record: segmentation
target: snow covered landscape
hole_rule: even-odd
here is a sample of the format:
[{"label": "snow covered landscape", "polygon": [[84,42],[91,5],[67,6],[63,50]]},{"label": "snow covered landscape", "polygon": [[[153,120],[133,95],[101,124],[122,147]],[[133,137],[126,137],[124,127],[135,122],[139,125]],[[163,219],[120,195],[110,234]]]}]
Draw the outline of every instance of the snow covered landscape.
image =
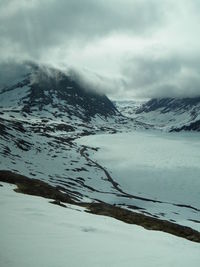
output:
[{"label": "snow covered landscape", "polygon": [[171,267],[199,267],[200,261],[200,59],[200,39],[198,34],[200,21],[200,6],[198,0],[165,1],[153,0],[75,0],[60,1],[52,0],[0,0],[0,7],[0,267]]},{"label": "snow covered landscape", "polygon": [[[191,241],[200,242],[200,213],[199,146],[199,131],[170,131],[153,121],[148,122],[148,114],[138,115],[137,111],[146,106],[150,102],[117,102],[116,106],[105,96],[85,91],[78,83],[69,76],[54,69],[50,69],[51,73],[50,79],[43,68],[35,66],[11,85],[0,92],[0,129],[1,133],[0,170],[1,210],[3,215],[0,222],[2,232],[1,259],[3,266],[33,266],[37,265],[54,266],[59,257],[59,266],[64,266],[67,262],[71,266],[79,266],[84,259],[85,266],[130,266],[132,260],[140,263],[143,254],[142,266],[167,266],[172,263],[184,266],[190,261],[196,264],[198,257],[198,245],[191,245]],[[191,250],[191,258],[176,257],[183,250],[182,246]],[[172,256],[169,261],[162,262],[162,253],[168,253]],[[55,206],[38,197],[53,198]],[[12,191],[13,187],[4,183],[16,184],[18,193]],[[54,251],[53,260],[47,256],[49,250]],[[132,105],[132,116],[127,116],[127,109],[130,111]],[[155,244],[153,251],[149,249],[151,243]],[[37,78],[35,83],[32,82],[32,74]],[[168,127],[168,113],[165,120]],[[171,247],[172,243],[177,245],[175,249]],[[184,108],[182,112],[191,114]],[[33,197],[19,194],[37,195]],[[144,250],[143,243],[148,244]],[[138,252],[132,255],[133,249]],[[35,255],[40,255],[34,261]],[[10,260],[9,253],[13,253]],[[54,81],[56,75],[56,88]],[[30,255],[33,250],[35,254]]]}]

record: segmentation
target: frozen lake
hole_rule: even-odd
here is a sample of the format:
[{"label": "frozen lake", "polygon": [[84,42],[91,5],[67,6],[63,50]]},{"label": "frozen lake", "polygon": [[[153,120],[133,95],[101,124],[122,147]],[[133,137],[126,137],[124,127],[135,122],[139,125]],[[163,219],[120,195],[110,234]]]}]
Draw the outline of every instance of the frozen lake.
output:
[{"label": "frozen lake", "polygon": [[166,133],[158,131],[137,131],[128,133],[89,136],[79,139],[81,144],[101,148],[90,157],[106,168],[111,174],[114,180],[118,182],[121,188],[128,193],[161,201],[181,204],[190,205],[200,209],[200,134],[194,133]]}]

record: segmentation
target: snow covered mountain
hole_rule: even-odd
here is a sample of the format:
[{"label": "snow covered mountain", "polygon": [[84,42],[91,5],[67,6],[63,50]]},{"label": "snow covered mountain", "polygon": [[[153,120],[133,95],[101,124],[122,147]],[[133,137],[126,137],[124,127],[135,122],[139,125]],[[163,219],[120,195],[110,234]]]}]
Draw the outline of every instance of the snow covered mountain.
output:
[{"label": "snow covered mountain", "polygon": [[117,100],[119,101],[114,101],[114,103],[117,109],[125,116],[131,118],[135,118],[137,117],[136,112],[146,101],[130,100]]},{"label": "snow covered mountain", "polygon": [[48,113],[49,116],[57,116],[56,113],[61,118],[66,116],[70,119],[74,116],[86,121],[91,120],[91,117],[98,116],[109,117],[118,113],[114,105],[105,95],[101,95],[85,87],[75,78],[55,69],[48,67],[35,65],[30,63],[26,71],[26,72],[11,85],[1,88],[0,95],[0,107],[6,110],[11,109],[14,113],[19,113],[24,117],[28,114],[35,114],[39,113],[44,116]]},{"label": "snow covered mountain", "polygon": [[137,123],[140,122],[148,124],[157,129],[160,129],[168,131],[183,131],[181,130],[190,131],[200,131],[200,96],[195,98],[170,98],[152,99],[148,101],[144,102],[130,101],[119,101],[115,104],[119,110],[123,115],[134,118]]},{"label": "snow covered mountain", "polygon": [[150,124],[154,124],[156,127],[165,129],[171,131],[190,130],[199,131],[200,129],[199,124],[200,126],[200,97],[195,98],[184,98],[180,99],[174,98],[152,99],[143,105],[136,111],[137,119],[144,122],[148,121]]}]

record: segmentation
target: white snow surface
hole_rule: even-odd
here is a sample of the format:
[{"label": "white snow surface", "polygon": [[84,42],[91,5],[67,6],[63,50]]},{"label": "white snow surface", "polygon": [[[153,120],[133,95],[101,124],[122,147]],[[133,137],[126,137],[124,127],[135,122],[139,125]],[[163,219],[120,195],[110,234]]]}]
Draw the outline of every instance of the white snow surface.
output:
[{"label": "white snow surface", "polygon": [[138,226],[126,224],[109,217],[93,215],[84,212],[84,209],[77,206],[69,205],[65,208],[50,204],[47,199],[20,194],[13,191],[15,187],[12,185],[1,183],[0,190],[0,209],[1,213],[0,220],[0,266],[5,267],[33,267],[37,266],[54,267],[78,267],[82,266],[91,267],[128,267],[132,266],[143,267],[189,267],[198,267],[200,260],[200,245],[196,243],[164,233],[156,231],[149,231]]}]

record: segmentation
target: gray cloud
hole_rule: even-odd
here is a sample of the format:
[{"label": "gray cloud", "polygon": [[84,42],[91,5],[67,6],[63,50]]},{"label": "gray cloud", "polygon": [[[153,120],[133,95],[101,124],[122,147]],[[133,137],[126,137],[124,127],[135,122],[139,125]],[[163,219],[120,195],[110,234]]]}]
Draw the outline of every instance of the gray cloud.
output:
[{"label": "gray cloud", "polygon": [[[200,8],[199,0],[186,1],[157,0],[60,0],[0,0],[0,61],[8,61],[14,58],[15,61],[30,60],[41,63],[49,63],[55,66],[61,66],[66,65],[76,73],[77,77],[89,87],[107,94],[114,98],[177,96],[175,97],[199,95],[200,75],[200,58],[196,56],[200,54],[200,39],[198,35],[199,16]],[[2,81],[4,75],[0,73],[0,78]]]},{"label": "gray cloud", "polygon": [[1,63],[0,64],[0,89],[4,88],[7,86],[13,85],[13,84],[17,83],[17,81],[23,78],[26,74],[30,72],[30,65],[26,64],[21,64],[17,62],[12,60],[13,61],[9,61]]},{"label": "gray cloud", "polygon": [[176,55],[156,57],[137,57],[132,59],[128,61],[126,65],[122,71],[124,75],[126,83],[126,86],[130,92],[134,89],[135,96],[142,97],[186,97],[191,97],[200,96],[200,58],[196,57],[188,57],[184,55],[180,55]]},{"label": "gray cloud", "polygon": [[[5,45],[1,49],[5,51],[6,46],[14,44],[15,48],[13,52],[18,51],[26,56],[37,58],[50,47],[62,45],[70,45],[72,41],[81,43],[90,42],[94,39],[107,35],[111,32],[123,31],[127,31],[140,35],[148,32],[162,22],[164,14],[164,10],[162,5],[157,5],[156,1],[151,0],[147,1],[139,0],[132,1],[126,0],[125,1],[119,0],[117,2],[113,0],[107,1],[102,0],[98,1],[88,0],[64,0],[22,1],[8,1],[3,0],[1,3],[2,11],[0,14],[0,42]],[[12,52],[11,48],[8,53]]]}]

